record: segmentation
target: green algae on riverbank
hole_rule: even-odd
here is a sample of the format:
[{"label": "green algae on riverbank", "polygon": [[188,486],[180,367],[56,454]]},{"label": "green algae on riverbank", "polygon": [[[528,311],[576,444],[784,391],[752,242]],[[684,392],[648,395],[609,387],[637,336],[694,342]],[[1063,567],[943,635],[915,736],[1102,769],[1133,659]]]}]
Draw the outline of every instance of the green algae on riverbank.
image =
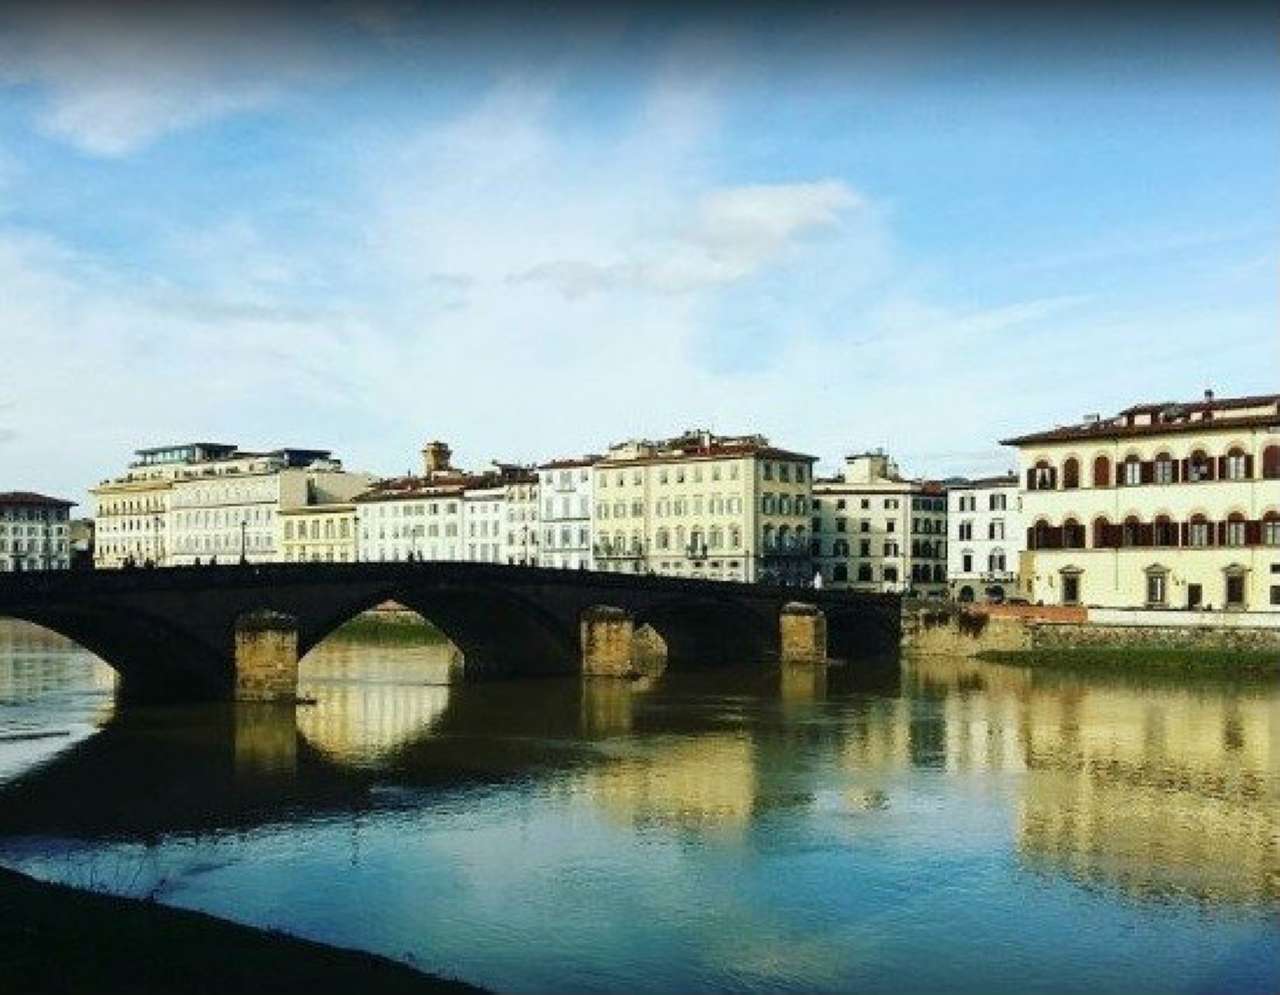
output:
[{"label": "green algae on riverbank", "polygon": [[1214,650],[1173,647],[1074,647],[1032,650],[985,651],[976,655],[982,661],[1016,666],[1066,669],[1132,671],[1257,677],[1280,676],[1280,653],[1270,650]]}]

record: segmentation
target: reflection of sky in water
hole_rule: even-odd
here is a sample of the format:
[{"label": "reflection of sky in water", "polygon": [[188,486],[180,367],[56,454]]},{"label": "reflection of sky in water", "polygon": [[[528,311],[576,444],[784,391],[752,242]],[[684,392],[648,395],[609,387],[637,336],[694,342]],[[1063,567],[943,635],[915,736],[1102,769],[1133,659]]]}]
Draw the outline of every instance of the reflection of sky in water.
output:
[{"label": "reflection of sky in water", "polygon": [[[271,716],[234,720],[235,756],[246,742],[275,762],[231,767],[236,792],[324,776],[327,763],[366,779],[361,805],[282,807],[264,822],[164,836],[152,844],[25,837],[3,841],[4,860],[39,874],[136,893],[341,944],[371,949],[502,990],[1275,991],[1279,986],[1280,692],[1264,689],[1092,682],[949,661],[914,665],[897,688],[877,693],[776,676],[673,678],[639,687],[613,682],[436,687],[425,681],[434,664],[393,659],[378,647],[339,655],[305,676],[318,705],[298,710],[296,728]],[[439,785],[436,771],[466,766],[469,779]]]}]

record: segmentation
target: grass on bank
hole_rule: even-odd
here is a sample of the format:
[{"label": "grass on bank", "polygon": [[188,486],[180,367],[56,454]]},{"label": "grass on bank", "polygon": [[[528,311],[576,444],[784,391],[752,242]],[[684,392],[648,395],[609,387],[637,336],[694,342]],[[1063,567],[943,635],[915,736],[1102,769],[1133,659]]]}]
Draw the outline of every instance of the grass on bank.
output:
[{"label": "grass on bank", "polygon": [[446,635],[427,621],[409,616],[398,616],[386,617],[373,612],[367,612],[352,619],[337,629],[333,634],[339,637],[400,645],[436,645],[450,642]]},{"label": "grass on bank", "polygon": [[37,881],[14,871],[0,869],[0,971],[4,990],[16,993],[203,993],[262,992],[281,993],[358,992],[362,995],[389,993],[472,993],[484,990],[417,972],[409,967],[375,955],[333,947],[148,902],[81,891]]},{"label": "grass on bank", "polygon": [[978,654],[979,660],[1016,666],[1033,667],[1159,671],[1174,673],[1205,673],[1221,675],[1280,676],[1280,652],[1273,650],[1214,650],[1177,647],[1164,648],[1156,647],[1073,647],[1069,648],[1035,650],[983,651]]}]

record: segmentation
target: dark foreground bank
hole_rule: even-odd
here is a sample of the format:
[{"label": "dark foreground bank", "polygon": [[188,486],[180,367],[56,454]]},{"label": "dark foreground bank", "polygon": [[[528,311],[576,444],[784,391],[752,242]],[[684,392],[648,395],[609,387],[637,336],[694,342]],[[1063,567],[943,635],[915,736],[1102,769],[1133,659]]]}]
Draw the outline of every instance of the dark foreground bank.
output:
[{"label": "dark foreground bank", "polygon": [[364,995],[383,993],[475,993],[483,989],[426,975],[399,963],[367,953],[334,948],[288,936],[234,924],[206,915],[135,900],[84,892],[37,881],[12,871],[0,869],[0,987],[9,992],[176,993],[303,992],[354,991]]}]

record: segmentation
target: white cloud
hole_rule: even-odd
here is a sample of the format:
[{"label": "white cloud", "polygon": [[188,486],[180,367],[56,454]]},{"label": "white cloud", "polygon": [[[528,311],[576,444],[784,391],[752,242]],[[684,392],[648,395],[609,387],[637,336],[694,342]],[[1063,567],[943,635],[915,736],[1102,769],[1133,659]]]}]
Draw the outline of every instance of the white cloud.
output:
[{"label": "white cloud", "polygon": [[262,8],[139,4],[30,4],[11,7],[0,15],[0,83],[39,85],[45,100],[38,122],[43,131],[91,155],[111,158],[128,155],[169,133],[271,104],[292,86],[316,80],[338,69],[307,32]]}]

